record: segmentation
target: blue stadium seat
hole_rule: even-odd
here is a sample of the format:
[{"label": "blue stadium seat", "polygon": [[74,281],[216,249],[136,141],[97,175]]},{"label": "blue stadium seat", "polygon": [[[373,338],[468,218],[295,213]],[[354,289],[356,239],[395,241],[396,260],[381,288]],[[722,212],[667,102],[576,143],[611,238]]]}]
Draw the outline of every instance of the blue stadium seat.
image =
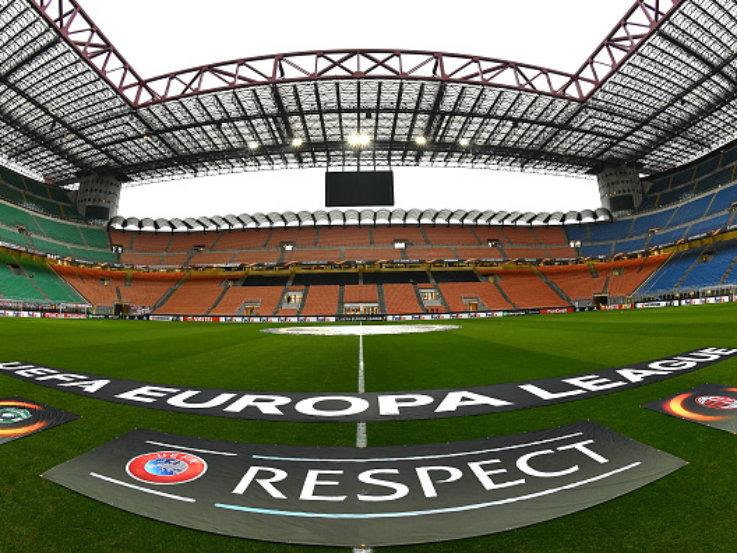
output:
[{"label": "blue stadium seat", "polygon": [[648,190],[648,195],[653,195],[666,190],[668,188],[670,181],[670,177],[666,177],[653,181],[652,184]]},{"label": "blue stadium seat", "polygon": [[673,208],[659,212],[640,216],[635,221],[630,236],[638,236],[646,234],[650,229],[657,228],[662,228],[666,226],[670,220],[675,210]]},{"label": "blue stadium seat", "polygon": [[564,229],[569,241],[581,241],[588,240],[588,227],[591,225],[565,225]]},{"label": "blue stadium seat", "polygon": [[719,164],[719,155],[714,155],[704,161],[697,166],[696,174],[697,178],[702,177],[714,171],[718,168]]},{"label": "blue stadium seat", "polygon": [[674,227],[702,218],[712,200],[712,195],[710,195],[690,201],[679,207],[669,226]]},{"label": "blue stadium seat", "polygon": [[724,167],[733,164],[737,162],[737,147],[731,149],[724,152],[721,157],[721,166]]},{"label": "blue stadium seat", "polygon": [[706,262],[698,262],[686,276],[681,284],[680,288],[699,288],[716,286],[720,284],[722,278],[737,254],[737,248],[733,246],[722,251],[718,251]]},{"label": "blue stadium seat", "polygon": [[600,242],[623,239],[627,237],[629,233],[629,229],[631,224],[631,220],[626,220],[608,223],[598,223],[590,225],[589,229],[592,242]]},{"label": "blue stadium seat", "polygon": [[643,238],[634,239],[632,240],[620,241],[615,244],[614,251],[624,253],[642,250],[644,249],[647,238],[643,236]]},{"label": "blue stadium seat", "polygon": [[732,168],[730,167],[705,177],[698,181],[694,190],[696,194],[704,192],[718,187],[725,184],[731,180],[732,172]]},{"label": "blue stadium seat", "polygon": [[692,250],[676,254],[662,267],[652,276],[640,291],[645,294],[671,290],[674,289],[679,281],[701,253],[701,250]]},{"label": "blue stadium seat", "polygon": [[717,192],[713,202],[707,211],[707,215],[721,212],[727,210],[731,205],[733,203],[737,201],[737,186],[733,185]]},{"label": "blue stadium seat", "polygon": [[684,237],[685,231],[685,227],[681,227],[681,228],[663,232],[658,233],[650,239],[649,246],[661,246],[673,243],[679,240]]},{"label": "blue stadium seat", "polygon": [[681,186],[691,181],[694,177],[694,168],[690,167],[683,170],[673,175],[671,181],[671,189]]},{"label": "blue stadium seat", "polygon": [[638,209],[641,211],[643,211],[655,208],[656,206],[657,195],[655,194],[653,195],[649,195],[644,197]]},{"label": "blue stadium seat", "polygon": [[581,254],[585,257],[592,257],[607,256],[611,255],[612,251],[612,247],[613,243],[609,243],[602,245],[586,245],[581,248]]},{"label": "blue stadium seat", "polygon": [[664,206],[676,203],[686,198],[691,195],[693,184],[688,184],[687,186],[683,186],[678,188],[667,191],[660,195],[660,200],[659,205]]},{"label": "blue stadium seat", "polygon": [[687,235],[690,237],[698,236],[705,233],[720,229],[726,226],[729,219],[729,213],[719,215],[694,224],[688,229]]}]

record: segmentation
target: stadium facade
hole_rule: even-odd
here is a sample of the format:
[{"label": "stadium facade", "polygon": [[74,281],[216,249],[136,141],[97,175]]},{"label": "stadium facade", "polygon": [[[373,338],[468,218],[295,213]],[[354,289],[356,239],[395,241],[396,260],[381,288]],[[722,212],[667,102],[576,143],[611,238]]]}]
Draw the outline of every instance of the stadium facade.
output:
[{"label": "stadium facade", "polygon": [[[0,300],[7,309],[173,317],[439,316],[461,313],[508,313],[732,298],[737,284],[737,142],[737,17],[737,5],[725,0],[638,0],[574,74],[475,55],[373,49],[289,53],[234,60],[142,79],[75,0],[0,0],[0,151],[7,165],[0,170]],[[214,174],[293,167],[372,170],[398,166],[494,168],[597,176],[604,208],[579,212],[529,213],[483,210],[364,210],[234,214],[182,219],[141,219],[116,215],[121,190],[129,184]]]}]

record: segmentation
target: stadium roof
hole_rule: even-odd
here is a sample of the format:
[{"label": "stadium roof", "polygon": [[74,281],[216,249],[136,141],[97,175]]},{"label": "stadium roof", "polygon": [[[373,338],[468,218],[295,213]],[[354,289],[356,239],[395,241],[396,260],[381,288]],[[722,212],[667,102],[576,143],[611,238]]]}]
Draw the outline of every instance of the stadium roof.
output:
[{"label": "stadium roof", "polygon": [[112,174],[124,180],[153,181],[210,174],[288,167],[382,167],[407,165],[505,168],[544,172],[589,173],[626,162],[648,174],[663,171],[703,154],[737,136],[737,3],[732,0],[638,0],[574,74],[487,57],[445,53],[372,49],[290,53],[233,60],[144,79],[115,48],[75,0],[0,0],[0,154],[61,184],[74,183],[87,173]]},{"label": "stadium roof", "polygon": [[610,211],[604,208],[591,210],[548,213],[466,210],[402,209],[356,210],[307,211],[278,213],[262,213],[179,219],[158,219],[115,216],[108,225],[115,230],[162,232],[223,231],[221,230],[327,226],[335,227],[348,226],[417,225],[460,226],[547,226],[568,225],[595,222],[609,222],[613,219]]}]

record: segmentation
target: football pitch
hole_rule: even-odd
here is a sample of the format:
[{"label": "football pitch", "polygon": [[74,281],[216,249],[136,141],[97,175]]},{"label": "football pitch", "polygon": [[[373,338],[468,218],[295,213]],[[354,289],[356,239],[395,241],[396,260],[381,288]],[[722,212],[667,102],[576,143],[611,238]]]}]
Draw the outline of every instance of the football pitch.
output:
[{"label": "football pitch", "polygon": [[[737,385],[737,358],[643,387],[569,403],[482,416],[401,422],[369,422],[366,431],[368,446],[431,444],[522,433],[589,420],[688,461],[689,465],[641,489],[595,507],[554,520],[490,536],[429,545],[380,548],[384,551],[429,552],[560,552],[685,551],[734,552],[737,542],[737,441],[733,435],[643,409],[639,406],[704,383]],[[249,421],[161,411],[111,403],[70,394],[0,375],[0,397],[18,396],[69,411],[82,417],[74,422],[0,446],[0,492],[2,499],[0,551],[146,552],[209,551],[230,552],[319,551],[314,547],[266,543],[213,535],[155,521],[89,499],[39,477],[41,473],[136,428],[235,442],[309,446],[356,446],[357,424]],[[457,388],[573,375],[660,358],[708,346],[737,347],[737,304],[651,310],[455,321],[458,330],[426,334],[364,336],[362,343],[366,392]],[[129,321],[68,321],[5,319],[0,320],[0,361],[21,361],[79,372],[162,384],[270,392],[356,392],[359,385],[359,338],[355,336],[299,336],[261,333],[265,325],[231,325]],[[344,548],[321,548],[325,551],[348,551]]]}]

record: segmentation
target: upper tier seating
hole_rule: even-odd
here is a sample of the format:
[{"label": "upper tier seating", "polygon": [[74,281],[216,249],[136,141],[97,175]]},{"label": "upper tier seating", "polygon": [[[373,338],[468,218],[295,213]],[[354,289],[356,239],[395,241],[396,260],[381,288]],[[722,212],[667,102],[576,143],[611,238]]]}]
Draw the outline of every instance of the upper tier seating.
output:
[{"label": "upper tier seating", "polygon": [[110,249],[106,230],[104,228],[91,226],[80,223],[68,222],[53,219],[45,215],[38,214],[0,200],[0,241],[10,245],[67,258],[73,258],[77,260],[101,263],[117,263],[117,257]]},{"label": "upper tier seating", "polygon": [[24,176],[0,165],[0,198],[12,203],[40,213],[63,219],[83,221],[84,219],[73,204],[70,197],[66,191],[55,186],[46,184]]},{"label": "upper tier seating", "polygon": [[646,184],[647,192],[637,214],[609,223],[592,223],[579,226],[565,226],[568,239],[582,242],[581,255],[591,257],[608,256],[670,245],[679,241],[723,230],[735,224],[735,213],[729,210],[737,201],[737,144],[667,174],[654,177]]},{"label": "upper tier seating", "polygon": [[[125,232],[117,230],[110,230],[110,241],[124,248],[121,258],[122,264],[160,266],[188,266],[311,263],[349,261],[381,261],[456,259],[478,259],[501,260],[507,257],[520,257],[536,259],[557,257],[572,258],[576,255],[575,249],[569,247],[565,234],[561,228],[535,228],[513,227],[483,228],[426,225],[422,226],[370,227],[336,227],[253,229],[213,232]],[[404,241],[406,248],[395,248],[395,241]],[[499,246],[490,247],[489,240],[499,241]]]}]

